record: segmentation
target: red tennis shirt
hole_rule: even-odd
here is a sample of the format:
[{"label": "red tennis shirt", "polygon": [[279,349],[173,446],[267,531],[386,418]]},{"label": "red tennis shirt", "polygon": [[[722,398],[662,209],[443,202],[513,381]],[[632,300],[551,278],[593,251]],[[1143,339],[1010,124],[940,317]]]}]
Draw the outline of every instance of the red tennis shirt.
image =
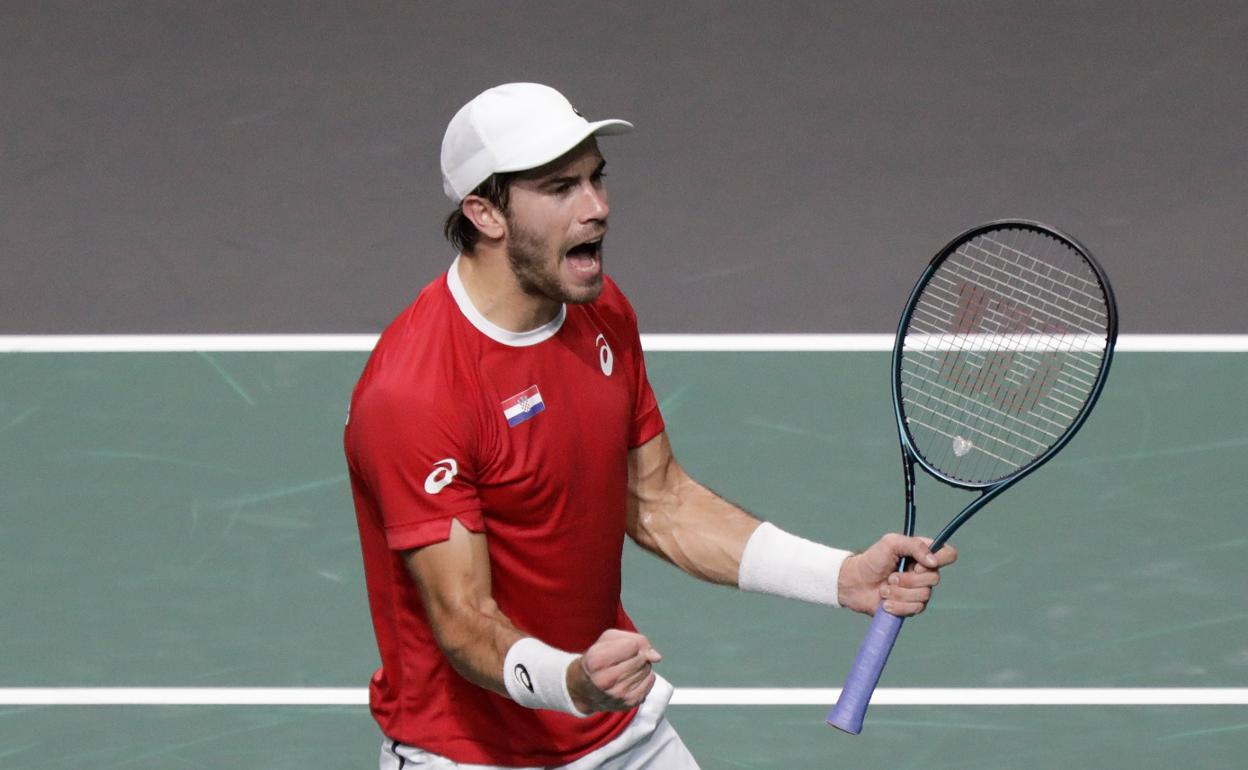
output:
[{"label": "red tennis shirt", "polygon": [[636,630],[620,603],[621,553],[625,535],[628,451],[658,435],[665,427],[646,375],[634,310],[609,277],[599,298],[590,304],[565,306],[549,325],[517,335],[493,325],[476,311],[459,281],[456,262],[446,274],[429,284],[383,333],[354,390],[345,441],[371,611],[382,664],[370,681],[371,710],[385,736],[466,763],[541,767],[569,763],[615,737],[635,713],[596,713],[583,720],[555,711],[529,709],[461,678],[439,648],[400,552],[446,540],[453,520],[487,536],[494,600],[519,629],[557,648],[582,653],[607,628]]}]

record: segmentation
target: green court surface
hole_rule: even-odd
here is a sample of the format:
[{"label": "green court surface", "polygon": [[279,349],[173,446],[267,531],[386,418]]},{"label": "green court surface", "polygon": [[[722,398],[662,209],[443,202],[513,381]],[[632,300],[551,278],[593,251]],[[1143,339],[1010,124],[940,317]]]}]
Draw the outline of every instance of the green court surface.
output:
[{"label": "green court surface", "polygon": [[[366,354],[340,353],[0,354],[0,607],[0,687],[363,687],[376,662],[340,442],[348,395]],[[882,683],[883,687],[1248,687],[1248,534],[1241,522],[1248,477],[1248,409],[1240,392],[1248,370],[1243,354],[1123,353],[1116,359],[1105,396],[1083,431],[1063,454],[981,513],[954,541],[961,553],[927,615],[908,623]],[[883,353],[650,353],[647,358],[678,457],[702,481],[790,531],[845,547],[861,547],[901,523],[901,476]],[[675,706],[668,713],[705,768],[935,767],[940,768],[1227,768],[1248,757],[1248,706],[873,707],[863,736],[850,738],[822,725],[824,706]],[[364,706],[0,706],[0,768],[374,768],[379,737]],[[626,553],[625,605],[665,656],[661,671],[679,687],[838,687],[866,625],[862,617],[699,584],[629,545]],[[920,480],[919,530],[931,533],[969,498]]]}]

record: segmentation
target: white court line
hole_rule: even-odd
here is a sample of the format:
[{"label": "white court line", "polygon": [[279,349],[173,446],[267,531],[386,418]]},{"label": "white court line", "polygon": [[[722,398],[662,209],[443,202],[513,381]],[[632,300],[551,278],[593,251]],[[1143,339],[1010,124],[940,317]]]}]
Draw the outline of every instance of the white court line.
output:
[{"label": "white court line", "polygon": [[[237,352],[332,352],[371,351],[377,339],[377,334],[230,334],[226,335],[0,335],[0,353]],[[893,334],[641,334],[643,348],[648,351],[683,352],[876,352],[892,350]],[[1119,336],[1117,349],[1126,352],[1248,352],[1248,334],[1137,334]]]},{"label": "white court line", "polygon": [[[870,701],[876,705],[1025,706],[1077,705],[1094,706],[1171,705],[1248,705],[1248,688],[1062,688],[878,688]],[[840,695],[840,688],[678,688],[671,703],[679,705],[832,705]]]},{"label": "white court line", "polygon": [[[1248,705],[1248,688],[879,688],[871,699],[874,705],[918,706],[1177,706]],[[240,687],[206,688],[161,687],[155,688],[68,687],[30,688],[0,688],[0,706],[230,705],[235,706],[285,705],[296,706],[363,706],[368,704],[367,688],[256,688]],[[749,706],[782,705],[832,705],[839,696],[839,688],[707,688],[688,687],[675,689],[672,705]]]},{"label": "white court line", "polygon": [[102,335],[18,335],[0,336],[0,352],[64,353],[173,352],[308,352],[371,351],[379,336],[375,334],[238,334],[216,335]]}]

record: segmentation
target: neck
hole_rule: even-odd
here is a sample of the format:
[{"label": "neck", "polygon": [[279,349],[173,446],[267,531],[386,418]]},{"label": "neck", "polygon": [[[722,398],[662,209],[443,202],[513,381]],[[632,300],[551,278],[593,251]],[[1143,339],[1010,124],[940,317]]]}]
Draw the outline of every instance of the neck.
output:
[{"label": "neck", "polygon": [[474,253],[462,255],[458,262],[459,277],[474,307],[490,322],[508,331],[525,332],[545,325],[557,317],[562,304],[543,296],[535,296],[524,291],[519,284],[508,263],[505,251],[501,248],[479,245]]}]

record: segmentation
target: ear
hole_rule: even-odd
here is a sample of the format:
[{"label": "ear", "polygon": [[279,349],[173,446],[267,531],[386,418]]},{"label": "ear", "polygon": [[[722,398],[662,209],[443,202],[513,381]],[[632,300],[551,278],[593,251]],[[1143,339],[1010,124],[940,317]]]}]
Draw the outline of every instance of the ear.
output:
[{"label": "ear", "polygon": [[502,239],[506,231],[505,217],[502,211],[484,198],[474,195],[469,195],[461,203],[461,211],[473,224],[482,235],[490,239],[497,240]]}]

